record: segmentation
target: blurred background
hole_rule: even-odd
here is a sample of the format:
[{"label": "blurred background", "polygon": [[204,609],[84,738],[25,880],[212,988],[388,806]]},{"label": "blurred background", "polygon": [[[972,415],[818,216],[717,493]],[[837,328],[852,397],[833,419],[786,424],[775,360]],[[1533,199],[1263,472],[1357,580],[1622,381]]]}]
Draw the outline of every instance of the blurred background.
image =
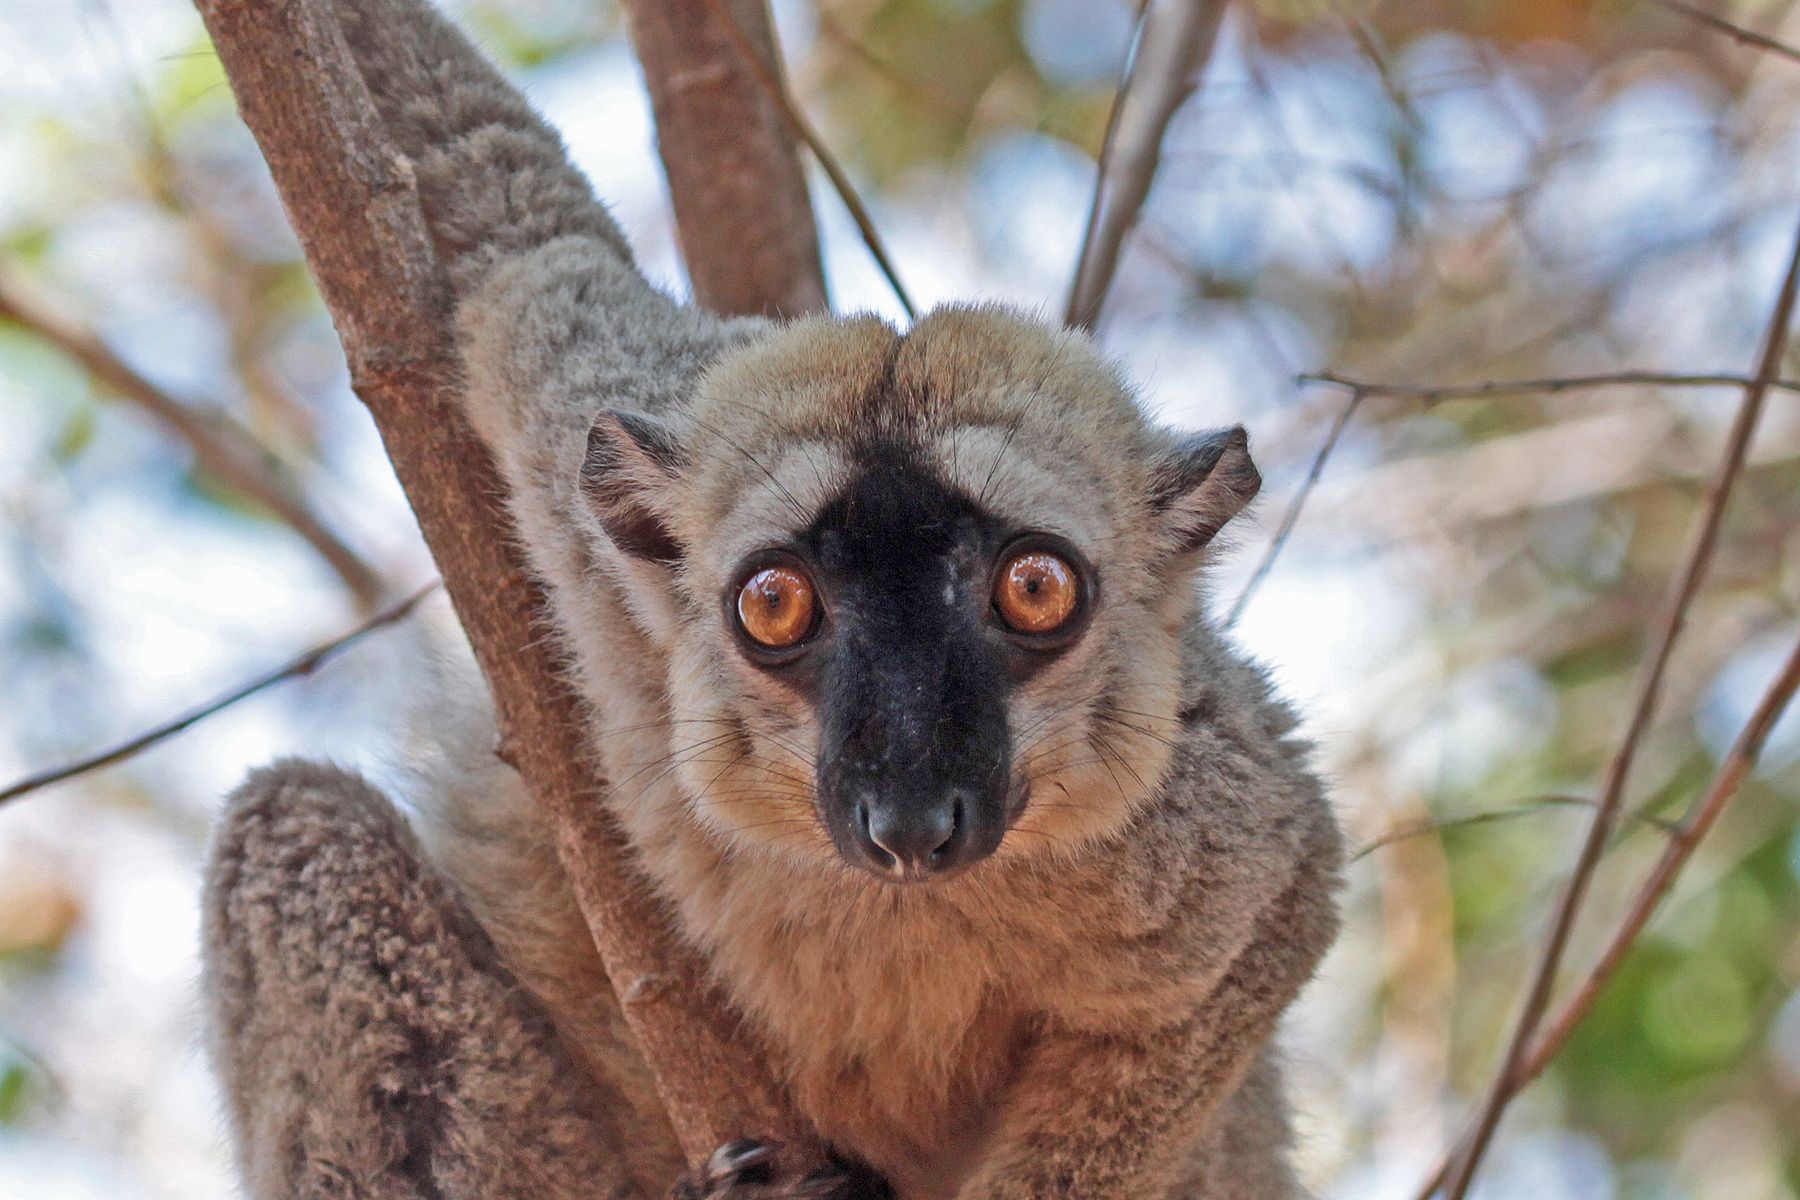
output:
[{"label": "blurred background", "polygon": [[[1143,221],[1131,237],[1098,334],[1163,420],[1182,426],[1248,424],[1268,485],[1211,581],[1209,604],[1230,610],[1350,393],[1298,377],[1324,369],[1372,382],[1433,386],[1610,371],[1749,374],[1800,217],[1800,64],[1657,5],[1543,0],[1266,0],[1231,8],[1205,76],[1175,118]],[[0,786],[151,726],[343,630],[433,574],[257,155],[187,0],[0,0]],[[1606,760],[1621,734],[1649,628],[1739,399],[1737,388],[1635,386],[1441,400],[1370,395],[1359,404],[1280,558],[1235,627],[1305,711],[1352,843],[1346,933],[1287,1030],[1305,1177],[1322,1197],[1407,1199],[1468,1114],[1490,1074]],[[0,806],[0,1197],[202,1198],[234,1195],[217,1102],[201,1056],[196,981],[198,867],[217,800],[247,767],[280,753],[322,754],[392,779],[404,764],[395,724],[445,610],[437,598],[316,670],[226,709],[145,755]],[[1800,723],[1790,717],[1609,991],[1550,1072],[1513,1107],[1474,1195],[1542,1200],[1795,1200],[1800,1197]],[[917,300],[995,297],[1060,314],[1135,7],[1124,0],[779,0],[774,7],[796,94],[862,190]],[[1800,626],[1800,395],[1772,393],[1708,583],[1694,608],[1568,970],[1573,980],[1662,846],[1661,828],[1706,783]],[[611,0],[476,0],[449,6],[557,123],[661,283],[685,291],[641,79]],[[819,181],[815,194],[837,308],[899,313],[838,201]],[[1796,5],[1741,2],[1712,12],[1800,43]]]}]

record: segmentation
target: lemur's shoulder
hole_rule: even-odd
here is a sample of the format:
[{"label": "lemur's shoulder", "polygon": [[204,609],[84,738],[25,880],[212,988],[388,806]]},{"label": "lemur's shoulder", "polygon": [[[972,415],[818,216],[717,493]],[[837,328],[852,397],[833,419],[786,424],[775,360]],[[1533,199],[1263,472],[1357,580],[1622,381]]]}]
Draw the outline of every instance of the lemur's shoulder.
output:
[{"label": "lemur's shoulder", "polygon": [[[1059,898],[1051,909],[1079,928],[1062,971],[1049,988],[1050,1005],[1076,1020],[1174,1019],[1213,987],[1260,920],[1283,900],[1303,871],[1335,879],[1342,852],[1337,824],[1295,710],[1278,693],[1268,671],[1197,616],[1185,630],[1180,709],[1163,734],[1176,744],[1167,775],[1129,824],[1044,887]],[[1140,714],[1115,717],[1151,727],[1153,718]],[[1311,950],[1295,946],[1296,958]]]}]

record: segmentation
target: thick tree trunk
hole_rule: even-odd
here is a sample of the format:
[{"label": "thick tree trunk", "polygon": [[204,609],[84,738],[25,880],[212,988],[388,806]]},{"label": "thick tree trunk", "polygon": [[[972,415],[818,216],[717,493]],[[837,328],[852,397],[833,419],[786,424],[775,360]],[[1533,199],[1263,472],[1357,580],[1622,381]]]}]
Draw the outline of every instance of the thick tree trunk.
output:
[{"label": "thick tree trunk", "polygon": [[451,339],[449,287],[426,234],[408,164],[391,147],[327,3],[318,0],[200,0],[200,8],[248,124],[265,156],[342,340],[356,390],[370,409],[495,698],[505,755],[556,822],[560,849],[605,964],[690,1159],[698,1159],[731,1136],[766,1133],[806,1145],[809,1131],[788,1110],[737,1022],[716,1001],[697,956],[674,937],[663,906],[639,875],[616,826],[593,799],[602,786],[589,764],[579,703],[561,680],[541,628],[543,596],[514,547],[498,475],[458,405],[458,355]]}]

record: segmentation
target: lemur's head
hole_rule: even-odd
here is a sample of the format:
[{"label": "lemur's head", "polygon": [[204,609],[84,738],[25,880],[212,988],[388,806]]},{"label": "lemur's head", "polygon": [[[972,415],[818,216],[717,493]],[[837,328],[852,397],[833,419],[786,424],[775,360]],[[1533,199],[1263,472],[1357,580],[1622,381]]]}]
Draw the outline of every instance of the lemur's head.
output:
[{"label": "lemur's head", "polygon": [[692,403],[663,421],[604,412],[591,433],[583,486],[623,572],[631,605],[670,660],[674,759],[697,818],[740,845],[843,860],[893,882],[947,878],[992,855],[1057,853],[1118,829],[1165,773],[1177,705],[1180,628],[1195,602],[1191,576],[1199,552],[1258,489],[1241,428],[1185,439],[1151,427],[1086,339],[992,307],[934,311],[903,336],[875,318],[799,321],[724,358],[707,373]]}]

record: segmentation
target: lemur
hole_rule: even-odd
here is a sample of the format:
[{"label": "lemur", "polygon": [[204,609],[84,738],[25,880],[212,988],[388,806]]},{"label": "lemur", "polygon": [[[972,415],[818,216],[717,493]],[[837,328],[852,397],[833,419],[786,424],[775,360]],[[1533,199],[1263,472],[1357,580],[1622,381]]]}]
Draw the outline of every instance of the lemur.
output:
[{"label": "lemur", "polygon": [[335,0],[345,40],[394,143],[407,160],[454,295],[467,415],[501,466],[518,536],[545,588],[570,677],[591,711],[591,747],[638,862],[837,1164],[803,1178],[784,1177],[754,1129],[690,1172],[623,1023],[542,822],[486,735],[442,729],[452,762],[409,818],[355,773],[293,760],[256,772],[228,801],[211,852],[204,909],[204,984],[213,1048],[249,1193],[262,1199],[479,1200],[626,1197],[966,1200],[1281,1200],[1298,1195],[1272,1032],[1335,934],[1339,835],[1293,713],[1201,611],[1198,580],[1211,542],[1260,485],[1241,429],[1184,437],[1153,425],[1087,337],[993,305],[940,307],[903,332],[874,317],[724,320],[666,298],[641,277],[621,234],[544,121],[425,0]]}]

